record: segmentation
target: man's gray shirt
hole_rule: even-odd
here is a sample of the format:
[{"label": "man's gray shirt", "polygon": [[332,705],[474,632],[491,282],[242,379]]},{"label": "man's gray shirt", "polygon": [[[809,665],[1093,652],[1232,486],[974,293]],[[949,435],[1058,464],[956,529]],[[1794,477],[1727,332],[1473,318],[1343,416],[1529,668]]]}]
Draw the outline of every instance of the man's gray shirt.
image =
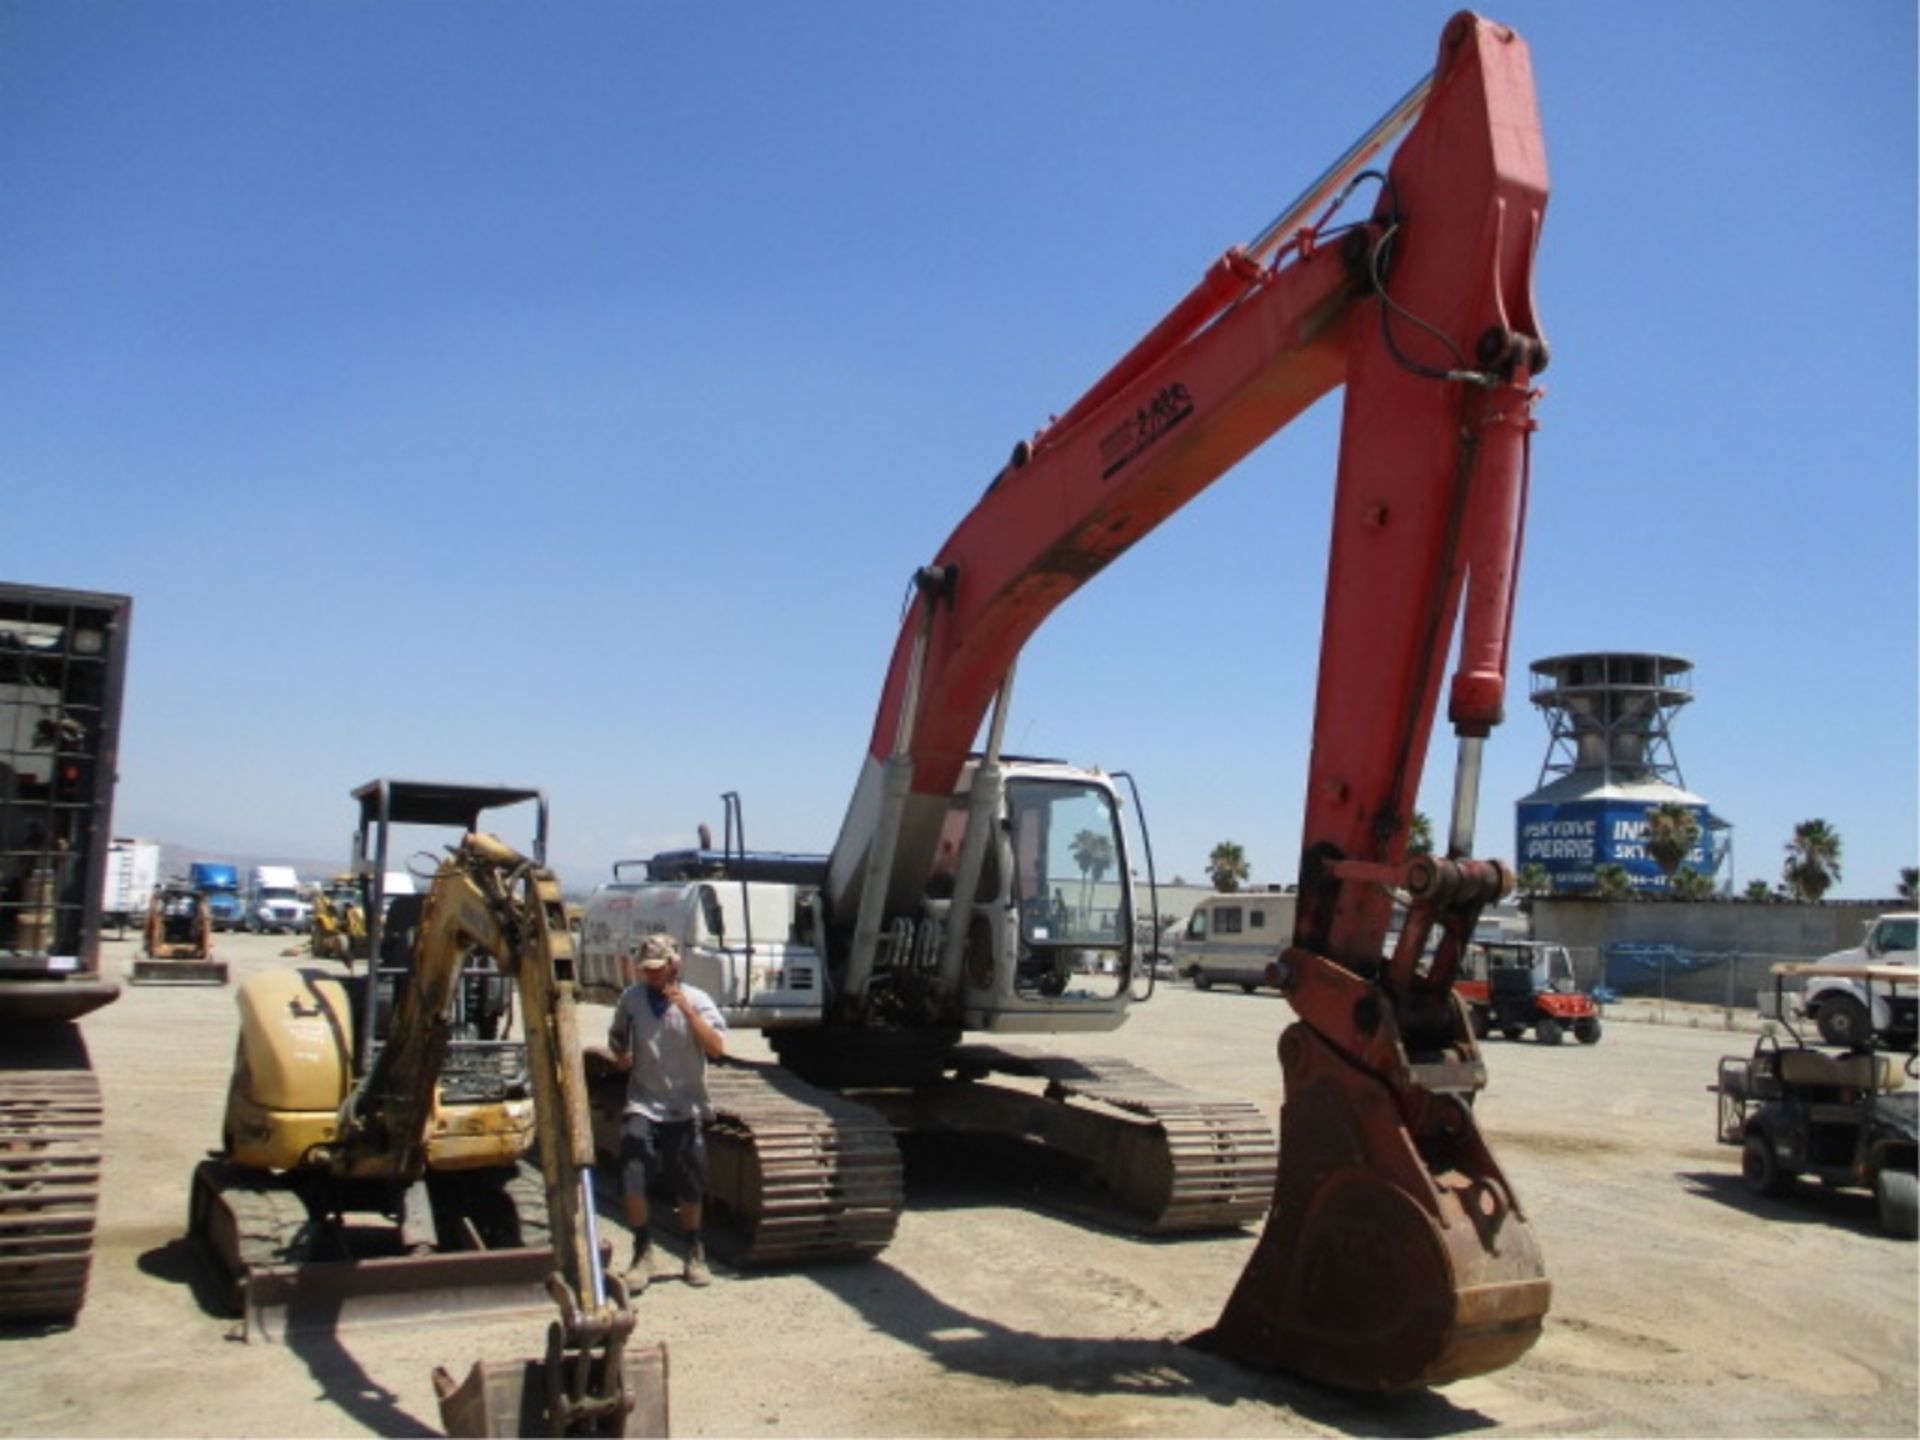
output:
[{"label": "man's gray shirt", "polygon": [[[707,1060],[686,1016],[671,1004],[659,1018],[654,1015],[648,999],[649,988],[643,983],[630,986],[620,996],[609,1030],[609,1047],[632,1057],[627,1090],[626,1113],[637,1113],[658,1123],[708,1118],[711,1112],[706,1084]],[[704,990],[682,983],[682,993],[707,1024],[724,1037],[728,1027],[718,1008]]]}]

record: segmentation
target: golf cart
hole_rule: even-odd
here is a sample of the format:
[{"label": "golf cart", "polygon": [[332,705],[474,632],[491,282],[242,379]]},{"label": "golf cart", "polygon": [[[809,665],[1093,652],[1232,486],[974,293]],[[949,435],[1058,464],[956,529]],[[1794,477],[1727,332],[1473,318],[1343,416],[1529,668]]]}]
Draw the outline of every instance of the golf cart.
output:
[{"label": "golf cart", "polygon": [[1722,1057],[1717,1073],[1719,1141],[1741,1147],[1741,1175],[1750,1192],[1763,1196],[1785,1195],[1799,1175],[1813,1176],[1831,1187],[1869,1189],[1875,1194],[1881,1228],[1891,1236],[1912,1240],[1920,1231],[1920,1184],[1916,1179],[1916,1139],[1920,1134],[1920,1092],[1913,1087],[1919,1073],[1912,1028],[1902,1031],[1903,1051],[1884,1047],[1886,1037],[1870,1027],[1852,1048],[1837,1054],[1811,1046],[1794,1027],[1787,983],[1839,978],[1859,983],[1871,999],[1875,988],[1912,980],[1911,967],[1820,962],[1775,964],[1773,1011],[1787,1035],[1764,1034],[1751,1055]]},{"label": "golf cart", "polygon": [[1528,941],[1475,941],[1469,945],[1457,991],[1469,1007],[1475,1036],[1484,1039],[1497,1030],[1510,1040],[1520,1040],[1530,1027],[1539,1044],[1559,1045],[1569,1029],[1581,1044],[1592,1045],[1601,1039],[1601,1011],[1593,997],[1579,990],[1568,949],[1562,944]]}]

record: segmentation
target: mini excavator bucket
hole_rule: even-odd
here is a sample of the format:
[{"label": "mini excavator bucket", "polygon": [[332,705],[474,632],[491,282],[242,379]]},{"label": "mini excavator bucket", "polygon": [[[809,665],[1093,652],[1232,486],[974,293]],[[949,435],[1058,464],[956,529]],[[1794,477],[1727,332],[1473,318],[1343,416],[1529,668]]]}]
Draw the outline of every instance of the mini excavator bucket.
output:
[{"label": "mini excavator bucket", "polygon": [[432,1378],[446,1434],[456,1437],[572,1436],[661,1437],[668,1436],[667,1353],[663,1343],[629,1347],[636,1316],[622,1282],[606,1276],[608,1293],[588,1308],[579,1304],[563,1277],[551,1274],[546,1289],[560,1307],[561,1317],[549,1326],[545,1358],[497,1363],[479,1361],[458,1383],[444,1367],[435,1367]]},{"label": "mini excavator bucket", "polygon": [[615,1386],[608,1387],[608,1406],[602,1411],[585,1410],[561,1397],[570,1359],[525,1360],[498,1364],[482,1361],[473,1365],[464,1381],[456,1382],[445,1369],[436,1369],[433,1377],[445,1432],[452,1437],[499,1437],[561,1435],[664,1437],[668,1435],[667,1365],[665,1345],[655,1344],[623,1353]]},{"label": "mini excavator bucket", "polygon": [[1516,1359],[1538,1339],[1551,1292],[1534,1238],[1511,1188],[1479,1135],[1469,1107],[1455,1095],[1428,1095],[1430,1121],[1417,1138],[1389,1084],[1344,1057],[1305,1024],[1295,1023],[1282,1036],[1280,1050],[1285,1083],[1277,1186],[1264,1233],[1218,1324],[1198,1343],[1247,1365],[1299,1374],[1316,1381],[1353,1390],[1395,1391],[1445,1383],[1498,1369]]}]

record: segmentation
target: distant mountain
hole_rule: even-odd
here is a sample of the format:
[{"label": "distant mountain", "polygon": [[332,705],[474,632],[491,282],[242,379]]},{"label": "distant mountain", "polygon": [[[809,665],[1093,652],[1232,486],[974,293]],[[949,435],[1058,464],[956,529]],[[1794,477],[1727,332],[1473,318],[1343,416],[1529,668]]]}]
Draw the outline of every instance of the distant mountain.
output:
[{"label": "distant mountain", "polygon": [[197,862],[232,864],[239,872],[244,886],[247,871],[253,866],[292,866],[303,883],[324,880],[347,869],[346,857],[328,860],[279,854],[252,854],[212,851],[161,840],[160,874],[162,878],[185,877],[190,865]]}]

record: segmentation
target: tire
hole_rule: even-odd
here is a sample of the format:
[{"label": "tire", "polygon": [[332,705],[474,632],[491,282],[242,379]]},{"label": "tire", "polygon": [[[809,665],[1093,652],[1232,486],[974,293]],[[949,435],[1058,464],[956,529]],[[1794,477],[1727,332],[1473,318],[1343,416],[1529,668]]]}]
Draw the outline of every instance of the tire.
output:
[{"label": "tire", "polygon": [[1470,1007],[1471,1029],[1474,1038],[1484,1040],[1490,1036],[1493,1028],[1490,1011],[1486,1007],[1475,1006]]},{"label": "tire", "polygon": [[1742,1178],[1748,1190],[1756,1196],[1775,1197],[1785,1194],[1792,1180],[1780,1167],[1770,1139],[1763,1133],[1756,1131],[1747,1136],[1743,1145],[1741,1159]]},{"label": "tire", "polygon": [[1192,973],[1192,981],[1195,988],[1201,991],[1208,991],[1212,985],[1212,980],[1202,968],[1196,966]]},{"label": "tire", "polygon": [[1587,1017],[1576,1021],[1573,1028],[1576,1040],[1583,1045],[1593,1045],[1599,1042],[1602,1032],[1601,1021],[1595,1017]]},{"label": "tire", "polygon": [[1553,1046],[1561,1044],[1564,1038],[1564,1028],[1558,1020],[1549,1016],[1542,1016],[1535,1022],[1535,1038],[1539,1044]]},{"label": "tire", "polygon": [[1525,1026],[1509,1024],[1502,1027],[1502,1034],[1508,1041],[1518,1041],[1522,1039],[1525,1033]]},{"label": "tire", "polygon": [[1861,1043],[1870,1030],[1870,1018],[1864,1005],[1851,995],[1835,994],[1820,1003],[1816,1017],[1817,1028],[1823,1040],[1830,1045],[1850,1048]]},{"label": "tire", "polygon": [[1257,982],[1240,981],[1239,983],[1243,993],[1250,995],[1254,994],[1257,988]]},{"label": "tire", "polygon": [[1920,1239],[1920,1183],[1913,1172],[1883,1169],[1876,1173],[1874,1188],[1881,1228],[1890,1237],[1907,1240]]}]

